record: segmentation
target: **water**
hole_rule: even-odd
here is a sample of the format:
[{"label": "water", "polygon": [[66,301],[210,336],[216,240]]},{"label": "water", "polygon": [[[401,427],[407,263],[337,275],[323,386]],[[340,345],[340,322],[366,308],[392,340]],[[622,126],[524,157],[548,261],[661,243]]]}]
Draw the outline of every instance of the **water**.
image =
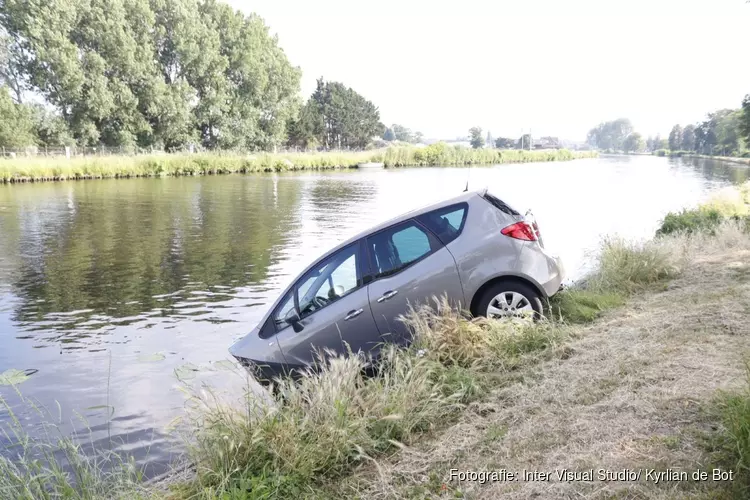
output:
[{"label": "water", "polygon": [[[748,179],[748,169],[709,161],[633,156],[558,163],[507,165],[488,168],[438,168],[161,179],[87,181],[28,185],[0,186],[0,373],[10,368],[39,370],[18,388],[46,409],[64,434],[76,433],[84,443],[130,452],[155,475],[179,448],[179,439],[167,429],[184,411],[186,400],[174,370],[193,385],[205,383],[236,393],[243,382],[241,375],[226,370],[227,347],[252,327],[285,284],[318,255],[354,233],[407,210],[462,192],[468,177],[472,190],[487,187],[522,212],[533,207],[548,249],[563,258],[571,278],[579,277],[586,269],[602,235],[617,233],[629,238],[650,238],[664,213],[696,204],[714,189]],[[43,419],[9,387],[0,386],[2,396],[32,436],[41,436]],[[8,411],[0,407],[0,426],[8,424]]]}]

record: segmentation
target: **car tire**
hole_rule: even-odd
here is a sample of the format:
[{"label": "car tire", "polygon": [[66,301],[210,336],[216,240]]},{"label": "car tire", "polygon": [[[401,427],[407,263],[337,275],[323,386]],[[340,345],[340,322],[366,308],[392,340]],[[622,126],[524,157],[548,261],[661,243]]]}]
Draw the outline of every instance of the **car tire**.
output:
[{"label": "car tire", "polygon": [[[511,318],[514,313],[525,312],[532,315],[535,321],[541,319],[543,314],[543,306],[542,299],[538,291],[531,286],[521,282],[508,280],[496,283],[489,287],[482,295],[476,306],[475,316],[490,317],[499,317],[490,315],[490,303],[496,309],[500,309]],[[517,308],[509,307],[518,298]],[[505,316],[499,316],[500,319]]]}]

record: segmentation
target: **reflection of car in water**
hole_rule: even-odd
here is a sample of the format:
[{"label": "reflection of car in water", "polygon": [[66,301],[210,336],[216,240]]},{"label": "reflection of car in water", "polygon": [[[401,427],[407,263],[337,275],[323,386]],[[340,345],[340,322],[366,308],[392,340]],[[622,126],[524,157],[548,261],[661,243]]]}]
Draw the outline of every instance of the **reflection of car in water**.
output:
[{"label": "reflection of car in water", "polygon": [[309,366],[316,361],[316,351],[328,350],[339,353],[366,351],[376,357],[380,345],[386,342],[405,344],[409,341],[408,328],[396,318],[407,312],[410,304],[424,303],[434,296],[446,295],[451,302],[468,307],[472,314],[493,317],[536,316],[542,313],[542,300],[556,293],[563,279],[562,264],[544,250],[537,225],[486,191],[470,192],[434,205],[402,215],[343,242],[307,268],[283,293],[253,330],[230,348],[230,353],[264,380],[288,371]]}]

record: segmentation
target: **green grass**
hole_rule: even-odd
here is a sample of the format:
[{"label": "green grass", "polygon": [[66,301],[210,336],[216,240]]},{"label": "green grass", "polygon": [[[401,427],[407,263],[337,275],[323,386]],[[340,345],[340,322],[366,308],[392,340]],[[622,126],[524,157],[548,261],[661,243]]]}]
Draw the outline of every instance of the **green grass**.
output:
[{"label": "green grass", "polygon": [[747,227],[750,228],[750,181],[736,187],[729,187],[718,191],[709,197],[709,199],[694,209],[686,209],[676,213],[671,212],[666,215],[657,231],[657,236],[678,233],[684,233],[689,234],[701,232],[714,233],[717,227],[727,220],[744,221]]},{"label": "green grass", "polygon": [[[414,308],[403,318],[414,334],[414,342],[407,350],[385,345],[377,375],[365,377],[366,360],[360,356],[336,357],[295,381],[280,378],[276,392],[262,397],[249,389],[236,404],[227,404],[207,389],[193,394],[187,409],[190,432],[188,455],[197,472],[192,479],[176,484],[167,492],[145,487],[131,460],[107,456],[108,462],[90,460],[70,441],[49,440],[53,444],[32,443],[20,430],[14,441],[25,451],[18,461],[0,461],[0,498],[100,498],[105,491],[107,498],[168,497],[178,499],[232,499],[324,497],[341,479],[363,464],[368,464],[456,421],[466,405],[513,380],[520,368],[544,360],[576,332],[568,324],[591,321],[602,311],[621,304],[631,293],[656,287],[680,271],[681,252],[676,240],[666,237],[638,245],[615,239],[604,240],[596,271],[583,283],[554,298],[550,318],[536,323],[513,323],[479,318],[471,319],[442,299]],[[56,463],[52,451],[62,448],[77,473],[68,474]],[[32,456],[48,457],[35,463]]]},{"label": "green grass", "polygon": [[549,308],[551,316],[574,324],[590,323],[595,319],[603,312],[626,303],[623,295],[612,292],[599,292],[580,288],[576,288],[566,289],[552,297]]},{"label": "green grass", "polygon": [[719,491],[722,495],[717,494],[717,498],[747,498],[750,493],[750,365],[748,365],[746,383],[742,389],[733,391],[720,391],[717,396],[712,406],[708,408],[706,413],[707,420],[711,421],[713,430],[703,435],[704,443],[712,463],[707,464],[707,469],[717,468],[734,471],[735,475],[733,482],[727,482]]},{"label": "green grass", "polygon": [[143,485],[143,475],[132,457],[124,458],[110,451],[95,449],[93,453],[83,451],[76,436],[70,437],[63,434],[57,424],[51,424],[52,416],[19,393],[22,402],[32,411],[42,416],[44,420],[43,438],[33,439],[28,435],[23,424],[4,399],[0,396],[0,408],[7,413],[7,425],[0,429],[7,444],[0,457],[0,498],[10,500],[97,500],[105,498],[118,499],[150,499],[152,495]]},{"label": "green grass", "polygon": [[334,152],[242,155],[230,153],[170,154],[147,156],[105,156],[83,157],[68,159],[56,157],[34,157],[0,160],[0,182],[19,182],[77,179],[145,177],[265,172],[351,168],[362,162],[383,162],[386,167],[489,164],[569,160],[594,157],[595,153],[588,152],[552,151],[512,151],[487,149],[476,150],[437,143],[424,148],[408,146],[361,152]]}]

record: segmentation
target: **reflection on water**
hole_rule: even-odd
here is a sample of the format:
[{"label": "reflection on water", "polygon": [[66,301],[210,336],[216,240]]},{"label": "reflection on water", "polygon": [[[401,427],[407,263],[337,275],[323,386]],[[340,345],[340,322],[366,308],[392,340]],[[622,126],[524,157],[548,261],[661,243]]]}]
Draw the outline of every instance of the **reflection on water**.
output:
[{"label": "reflection on water", "polygon": [[[164,179],[89,181],[34,185],[0,186],[0,372],[11,368],[40,370],[19,387],[49,409],[59,400],[64,433],[89,428],[94,442],[113,436],[118,448],[135,453],[141,461],[164,465],[173,439],[164,429],[185,405],[174,374],[188,363],[199,367],[195,381],[234,387],[219,367],[232,341],[249,330],[292,277],[323,251],[351,235],[389,217],[462,191],[468,178],[473,189],[487,186],[522,211],[533,206],[549,249],[561,255],[575,277],[590,265],[588,254],[603,233],[618,232],[630,237],[650,236],[664,213],[698,201],[711,189],[748,179],[748,169],[702,159],[673,159],[646,157],[612,157],[563,163],[513,165],[468,169],[443,168]],[[0,393],[23,418],[33,435],[41,419],[25,407],[13,390],[0,386]],[[86,424],[71,419],[75,410],[84,413]],[[8,415],[0,412],[0,426]],[[100,410],[107,403],[112,410]]]}]

